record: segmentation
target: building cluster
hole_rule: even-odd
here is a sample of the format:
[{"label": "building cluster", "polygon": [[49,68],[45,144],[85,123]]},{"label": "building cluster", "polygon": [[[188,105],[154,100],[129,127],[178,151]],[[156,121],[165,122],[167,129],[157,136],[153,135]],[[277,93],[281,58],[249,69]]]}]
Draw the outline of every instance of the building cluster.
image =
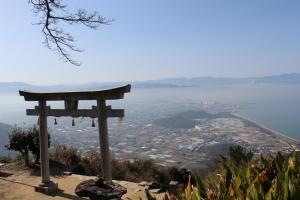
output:
[{"label": "building cluster", "polygon": [[[120,160],[151,159],[157,163],[164,166],[173,166],[191,168],[204,168],[210,165],[221,154],[225,154],[230,146],[239,145],[257,154],[263,153],[267,154],[279,151],[287,152],[291,150],[288,139],[269,132],[258,125],[256,126],[246,120],[234,116],[227,118],[203,119],[195,119],[196,123],[195,127],[188,129],[173,128],[168,128],[156,125],[146,120],[125,120],[121,122],[114,120],[109,121],[109,137],[111,152],[113,157]],[[98,127],[91,127],[87,121],[82,121],[77,127],[67,126],[62,126],[52,127],[54,140],[67,145],[73,146],[82,151],[95,150],[99,150]]]}]

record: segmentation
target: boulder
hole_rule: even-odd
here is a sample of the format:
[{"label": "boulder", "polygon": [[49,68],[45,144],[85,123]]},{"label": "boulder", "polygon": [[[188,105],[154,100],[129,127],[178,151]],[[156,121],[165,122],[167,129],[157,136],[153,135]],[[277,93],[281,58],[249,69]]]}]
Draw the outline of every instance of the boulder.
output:
[{"label": "boulder", "polygon": [[75,193],[80,197],[88,197],[92,200],[120,200],[123,195],[127,193],[127,189],[120,185],[115,183],[110,183],[108,184],[104,183],[103,179],[102,178],[98,178],[96,179],[89,180],[81,182],[77,187],[76,186]]}]

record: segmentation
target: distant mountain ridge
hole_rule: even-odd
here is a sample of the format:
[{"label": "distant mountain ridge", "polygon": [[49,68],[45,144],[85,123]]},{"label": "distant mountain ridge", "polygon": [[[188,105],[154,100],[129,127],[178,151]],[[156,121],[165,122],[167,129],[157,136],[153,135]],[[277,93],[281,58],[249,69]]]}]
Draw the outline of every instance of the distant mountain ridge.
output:
[{"label": "distant mountain ridge", "polygon": [[300,84],[300,73],[295,73],[291,74],[286,74],[270,76],[257,77],[237,78],[212,77],[206,77],[184,78],[178,78],[166,79],[156,80],[144,81],[144,83],[149,83],[170,84],[176,86],[185,86],[189,87],[194,86],[226,86],[230,85],[249,84]]},{"label": "distant mountain ridge", "polygon": [[[248,84],[300,84],[300,73],[294,73],[290,74],[285,74],[279,75],[258,77],[238,78],[211,77],[180,78],[174,78],[154,80],[140,81],[131,82],[132,86],[138,88],[144,88],[167,87],[220,87],[237,85]],[[115,87],[129,83],[127,82],[96,82],[79,84],[67,85],[49,85],[43,86],[33,85],[21,82],[0,82],[0,92],[18,92],[18,90],[22,89],[40,91],[46,91],[69,90],[80,90],[106,88],[111,87]]]}]

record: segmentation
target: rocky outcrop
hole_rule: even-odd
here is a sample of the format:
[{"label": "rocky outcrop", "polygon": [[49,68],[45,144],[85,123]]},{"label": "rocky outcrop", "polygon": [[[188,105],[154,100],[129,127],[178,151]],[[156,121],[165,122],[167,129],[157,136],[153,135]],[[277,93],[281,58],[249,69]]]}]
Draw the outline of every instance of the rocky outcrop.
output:
[{"label": "rocky outcrop", "polygon": [[75,193],[80,197],[88,197],[92,200],[120,200],[123,195],[127,193],[127,189],[120,185],[115,183],[105,184],[102,178],[98,178],[96,179],[89,180],[81,182],[77,187],[76,186]]}]

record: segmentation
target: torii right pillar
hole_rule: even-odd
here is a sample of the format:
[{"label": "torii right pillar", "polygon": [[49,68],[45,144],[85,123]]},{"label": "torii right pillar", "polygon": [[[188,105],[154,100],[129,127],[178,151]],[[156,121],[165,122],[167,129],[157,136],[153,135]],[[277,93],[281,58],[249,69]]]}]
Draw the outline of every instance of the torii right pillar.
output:
[{"label": "torii right pillar", "polygon": [[109,148],[109,141],[108,132],[107,121],[106,104],[105,100],[97,100],[98,120],[99,133],[100,145],[100,150],[102,158],[101,160],[102,162],[102,175],[105,182],[105,183],[109,183],[108,184],[112,182],[111,165],[110,153]]}]

